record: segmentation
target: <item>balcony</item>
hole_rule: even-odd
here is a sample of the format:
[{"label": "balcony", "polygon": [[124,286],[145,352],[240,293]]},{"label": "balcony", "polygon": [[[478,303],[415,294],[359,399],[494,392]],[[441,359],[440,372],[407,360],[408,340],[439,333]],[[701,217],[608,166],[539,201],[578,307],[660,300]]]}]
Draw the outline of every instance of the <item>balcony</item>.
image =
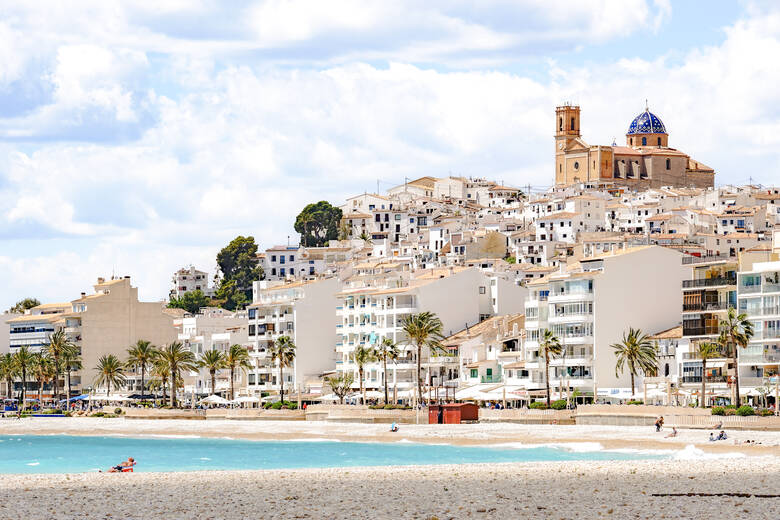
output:
[{"label": "balcony", "polygon": [[[697,352],[685,352],[681,354],[683,360],[701,360],[701,355]],[[725,349],[718,349],[716,352],[716,357],[712,358],[709,358],[708,362],[709,361],[720,358],[723,359],[730,357],[730,353]]]},{"label": "balcony", "polygon": [[705,263],[719,261],[724,261],[730,258],[726,255],[714,255],[710,256],[703,256],[699,257],[695,256],[686,256],[682,258],[682,264],[685,265],[701,263]]},{"label": "balcony", "polygon": [[708,311],[716,311],[727,310],[729,306],[728,302],[722,301],[724,302],[706,302],[683,304],[683,312]]},{"label": "balcony", "polygon": [[688,280],[683,280],[682,285],[683,289],[692,288],[727,286],[736,286],[736,279],[719,277],[717,278],[700,279]]},{"label": "balcony", "polygon": [[502,377],[499,373],[498,375],[482,376],[480,379],[482,384],[483,383],[499,383],[502,381]]}]

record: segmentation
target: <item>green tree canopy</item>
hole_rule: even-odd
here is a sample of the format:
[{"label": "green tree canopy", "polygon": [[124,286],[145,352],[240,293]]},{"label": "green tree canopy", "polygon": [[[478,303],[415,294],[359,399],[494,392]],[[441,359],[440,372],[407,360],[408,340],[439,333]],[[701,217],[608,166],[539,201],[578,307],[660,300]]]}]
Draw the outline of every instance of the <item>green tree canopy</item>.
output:
[{"label": "green tree canopy", "polygon": [[39,300],[35,298],[24,298],[11,307],[8,312],[13,313],[23,313],[27,310],[37,306],[41,304]]},{"label": "green tree canopy", "polygon": [[241,308],[251,301],[252,295],[252,283],[263,278],[264,274],[257,257],[258,247],[253,237],[238,236],[217,254],[217,264],[222,276],[217,289],[217,298],[224,301],[223,307],[229,310]]},{"label": "green tree canopy", "polygon": [[320,201],[306,205],[296,218],[294,226],[295,231],[301,234],[301,239],[302,245],[310,247],[319,247],[324,245],[328,240],[338,240],[340,224],[342,213],[341,209],[333,206],[328,201]]},{"label": "green tree canopy", "polygon": [[195,314],[203,307],[207,307],[211,304],[211,300],[200,290],[198,290],[187,292],[178,298],[174,297],[171,298],[168,304],[168,308],[180,308],[185,310],[190,313]]}]

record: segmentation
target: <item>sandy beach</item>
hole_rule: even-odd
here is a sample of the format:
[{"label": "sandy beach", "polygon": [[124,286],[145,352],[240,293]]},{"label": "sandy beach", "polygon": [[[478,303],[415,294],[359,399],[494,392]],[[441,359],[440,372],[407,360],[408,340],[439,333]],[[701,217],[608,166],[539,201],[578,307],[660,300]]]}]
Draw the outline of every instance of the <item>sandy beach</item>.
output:
[{"label": "sandy beach", "polygon": [[[406,441],[489,445],[508,443],[539,444],[567,443],[572,449],[616,448],[677,450],[677,457],[658,461],[518,463],[293,470],[220,471],[177,473],[18,475],[0,475],[0,518],[340,518],[414,518],[418,519],[477,518],[780,518],[780,498],[717,496],[653,496],[657,494],[721,493],[780,494],[780,458],[770,455],[780,455],[780,432],[733,432],[726,443],[707,443],[708,431],[683,429],[674,440],[645,427],[556,426],[507,424],[439,425],[403,425],[400,433],[390,436],[386,425],[317,422],[211,421],[175,421],[75,418],[71,419],[0,420],[0,434],[193,435],[253,439],[332,439],[362,441]],[[731,440],[756,439],[764,444],[755,447],[735,446]]]}]

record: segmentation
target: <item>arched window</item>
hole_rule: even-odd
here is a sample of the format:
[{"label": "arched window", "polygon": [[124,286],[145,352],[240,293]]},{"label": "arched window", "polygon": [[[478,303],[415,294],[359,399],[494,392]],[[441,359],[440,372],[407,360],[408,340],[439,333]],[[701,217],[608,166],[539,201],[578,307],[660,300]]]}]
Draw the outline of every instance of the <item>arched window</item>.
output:
[{"label": "arched window", "polygon": [[670,367],[669,363],[666,363],[665,366],[665,372],[664,376],[667,377],[669,376],[670,371]]},{"label": "arched window", "polygon": [[575,119],[573,116],[570,121],[570,130],[573,131],[575,130]]},{"label": "arched window", "polygon": [[670,171],[671,161],[668,157],[666,160],[666,169]]},{"label": "arched window", "polygon": [[642,146],[646,146],[647,144],[647,139],[646,137],[642,137]]},{"label": "arched window", "polygon": [[659,136],[657,139],[657,145],[660,146],[661,146],[661,139]]},{"label": "arched window", "polygon": [[559,164],[559,172],[562,172],[562,164]]},{"label": "arched window", "polygon": [[630,138],[630,145],[633,146],[633,138]]}]

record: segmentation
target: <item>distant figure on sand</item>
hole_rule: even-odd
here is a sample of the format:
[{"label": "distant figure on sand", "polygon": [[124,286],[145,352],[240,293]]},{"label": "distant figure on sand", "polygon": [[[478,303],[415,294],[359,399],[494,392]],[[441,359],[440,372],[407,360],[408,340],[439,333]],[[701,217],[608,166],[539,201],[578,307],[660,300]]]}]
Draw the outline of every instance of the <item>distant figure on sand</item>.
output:
[{"label": "distant figure on sand", "polygon": [[392,432],[398,432],[399,429],[397,424],[394,421],[391,425],[390,430]]},{"label": "distant figure on sand", "polygon": [[678,433],[675,426],[673,429],[671,433],[664,437],[668,438],[672,438],[677,436]]},{"label": "distant figure on sand", "polygon": [[655,422],[654,424],[656,429],[656,432],[660,432],[663,426],[664,421],[663,416],[660,416]]},{"label": "distant figure on sand", "polygon": [[120,472],[131,471],[131,468],[136,464],[133,457],[129,457],[128,459],[109,469],[107,472],[111,473],[116,472]]}]

